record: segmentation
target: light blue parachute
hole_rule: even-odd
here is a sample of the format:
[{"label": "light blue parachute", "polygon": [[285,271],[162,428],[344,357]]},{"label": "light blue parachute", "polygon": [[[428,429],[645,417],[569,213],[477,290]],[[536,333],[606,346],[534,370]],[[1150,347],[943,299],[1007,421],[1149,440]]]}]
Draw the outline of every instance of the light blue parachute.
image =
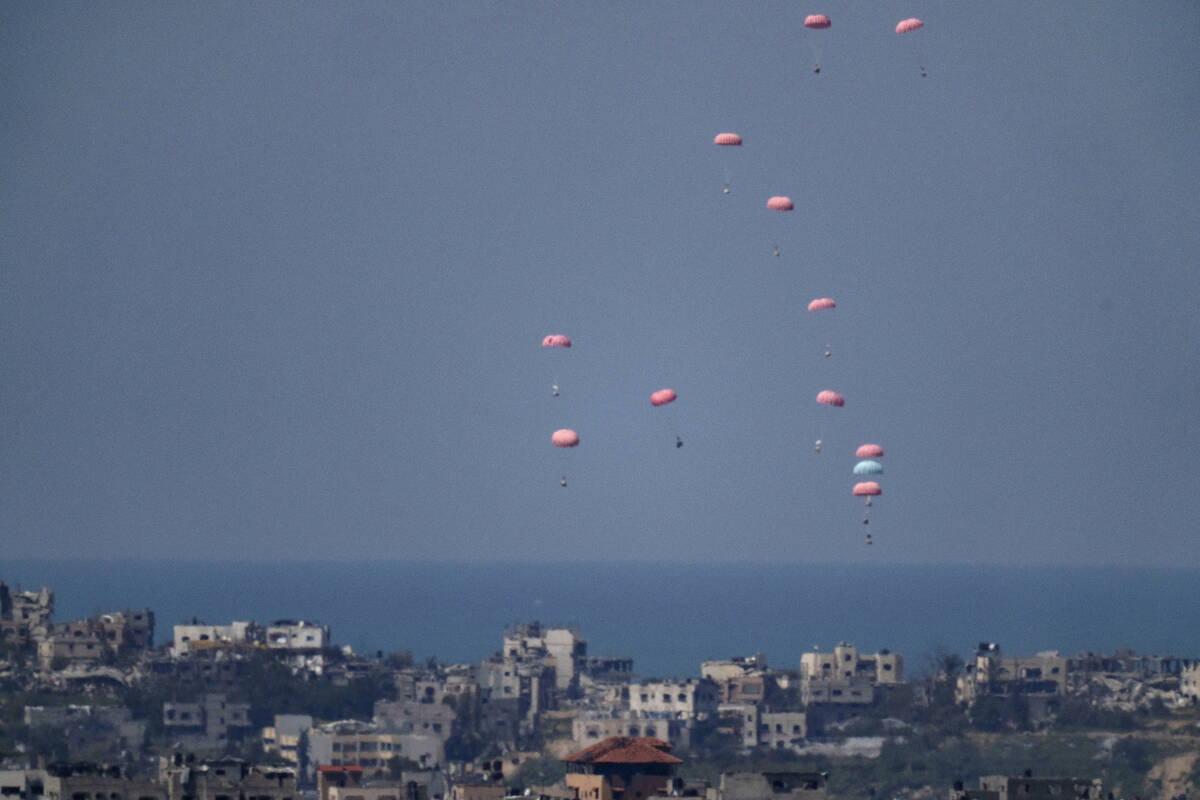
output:
[{"label": "light blue parachute", "polygon": [[882,465],[878,462],[873,460],[864,460],[857,463],[853,469],[853,475],[871,475],[882,474],[884,470]]}]

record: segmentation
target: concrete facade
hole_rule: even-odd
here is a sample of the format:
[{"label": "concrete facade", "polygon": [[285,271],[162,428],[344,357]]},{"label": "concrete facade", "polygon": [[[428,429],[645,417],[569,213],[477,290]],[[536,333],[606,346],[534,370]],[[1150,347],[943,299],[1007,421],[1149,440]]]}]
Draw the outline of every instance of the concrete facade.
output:
[{"label": "concrete facade", "polygon": [[1064,778],[1046,778],[1034,777],[1027,772],[1024,776],[980,776],[978,790],[967,790],[958,782],[950,792],[950,800],[1100,800],[1104,797],[1101,782],[1096,779]]},{"label": "concrete facade", "polygon": [[695,679],[653,681],[631,683],[629,689],[629,709],[635,716],[652,718],[705,719],[716,714],[720,701],[720,692],[716,683],[708,678]]},{"label": "concrete facade", "polygon": [[827,797],[828,772],[776,772],[748,773],[722,773],[717,787],[710,788],[706,800],[802,800]]},{"label": "concrete facade", "polygon": [[230,744],[242,741],[251,728],[249,703],[228,703],[225,694],[205,694],[199,702],[187,703],[167,702],[163,704],[163,724],[170,734],[178,739],[186,749],[201,751],[225,750]]},{"label": "concrete facade", "polygon": [[1060,696],[1066,693],[1069,660],[1052,651],[1043,652],[1031,657],[1004,657],[998,644],[982,642],[977,649],[973,662],[966,665],[964,672],[956,681],[956,702],[971,705],[979,696],[1020,694],[1034,696]]},{"label": "concrete facade", "polygon": [[184,656],[196,648],[204,649],[216,645],[236,645],[262,642],[263,631],[256,623],[248,621],[234,621],[227,625],[211,625],[198,623],[175,625],[173,631],[172,655],[177,658]]}]

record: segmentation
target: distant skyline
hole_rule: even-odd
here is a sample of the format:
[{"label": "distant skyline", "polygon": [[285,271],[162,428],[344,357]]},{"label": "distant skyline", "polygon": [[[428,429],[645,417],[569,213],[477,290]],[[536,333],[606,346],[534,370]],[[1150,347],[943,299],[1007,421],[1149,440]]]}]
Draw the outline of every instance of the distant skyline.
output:
[{"label": "distant skyline", "polygon": [[[1200,434],[1200,80],[1200,12],[1193,2],[970,5],[937,0],[900,6],[800,7],[786,3],[545,4],[505,3],[9,3],[0,38],[0,388],[0,555],[6,558],[227,559],[257,563],[334,560],[1002,564],[1200,567],[1195,528],[1200,502],[1189,457]],[[882,494],[869,511],[851,493],[856,446],[883,444]],[[556,428],[577,430],[578,448],[551,447]],[[570,351],[540,348],[553,332],[572,336]],[[767,211],[770,195],[791,196],[795,212]],[[815,403],[824,388],[844,394],[843,409]],[[829,30],[805,30],[805,14],[829,14]],[[913,15],[926,26],[898,37],[895,23]],[[720,131],[739,132],[741,148],[714,146]],[[668,387],[679,397],[654,409],[649,394]],[[837,309],[808,313],[810,299],[829,296]]]},{"label": "distant skyline", "polygon": [[797,668],[801,653],[849,641],[866,653],[886,649],[903,654],[909,675],[924,669],[926,656],[940,647],[968,658],[980,641],[996,642],[1007,655],[1030,655],[1050,649],[1069,656],[1082,651],[1110,653],[1127,647],[1141,653],[1196,658],[1200,607],[1195,602],[1196,572],[1176,569],[979,567],[884,565],[754,565],[604,564],[329,562],[270,564],[159,561],[100,562],[75,559],[19,561],[0,559],[0,579],[34,591],[45,585],[55,592],[55,620],[72,620],[126,608],[150,608],[155,614],[156,643],[170,641],[175,623],[299,619],[329,625],[334,646],[348,645],[361,654],[408,649],[420,663],[433,655],[447,663],[476,663],[499,649],[504,627],[536,620],[550,626],[578,626],[592,655],[632,657],[639,675],[697,675],[702,661],[763,652],[775,668]]}]

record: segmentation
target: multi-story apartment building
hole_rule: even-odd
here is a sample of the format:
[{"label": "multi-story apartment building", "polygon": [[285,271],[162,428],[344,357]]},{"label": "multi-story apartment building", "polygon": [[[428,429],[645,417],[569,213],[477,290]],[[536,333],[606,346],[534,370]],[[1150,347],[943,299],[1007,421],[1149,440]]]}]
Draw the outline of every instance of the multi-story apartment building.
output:
[{"label": "multi-story apartment building", "polygon": [[629,689],[629,707],[634,716],[650,718],[705,719],[716,714],[720,701],[720,692],[716,683],[708,678],[694,679],[690,678],[685,680],[663,680],[631,683]]},{"label": "multi-story apartment building", "polygon": [[876,687],[903,683],[903,660],[901,655],[885,650],[872,654],[860,654],[852,644],[842,641],[830,652],[815,651],[802,654],[800,666],[800,682],[801,700],[805,706],[818,705],[840,706],[873,704],[876,699]]},{"label": "multi-story apartment building", "polygon": [[199,702],[167,702],[163,704],[163,724],[168,731],[181,742],[184,748],[197,751],[225,750],[229,744],[242,741],[252,726],[250,719],[250,704],[228,702],[224,694],[208,693]]}]

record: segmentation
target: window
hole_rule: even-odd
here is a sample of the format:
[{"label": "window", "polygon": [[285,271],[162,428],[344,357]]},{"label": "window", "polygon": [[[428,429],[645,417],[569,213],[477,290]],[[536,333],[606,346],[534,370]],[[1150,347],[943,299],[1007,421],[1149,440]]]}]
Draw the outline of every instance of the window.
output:
[{"label": "window", "polygon": [[662,696],[662,701],[665,703],[669,703],[671,700],[670,694],[664,693]]},{"label": "window", "polygon": [[887,663],[883,665],[883,670],[886,671],[892,671],[893,668],[891,663]]},{"label": "window", "polygon": [[843,690],[839,689],[835,689],[830,693],[834,696],[840,696],[843,694]]},{"label": "window", "polygon": [[680,702],[686,702],[687,698],[685,693],[679,693],[677,696],[677,700]]}]

